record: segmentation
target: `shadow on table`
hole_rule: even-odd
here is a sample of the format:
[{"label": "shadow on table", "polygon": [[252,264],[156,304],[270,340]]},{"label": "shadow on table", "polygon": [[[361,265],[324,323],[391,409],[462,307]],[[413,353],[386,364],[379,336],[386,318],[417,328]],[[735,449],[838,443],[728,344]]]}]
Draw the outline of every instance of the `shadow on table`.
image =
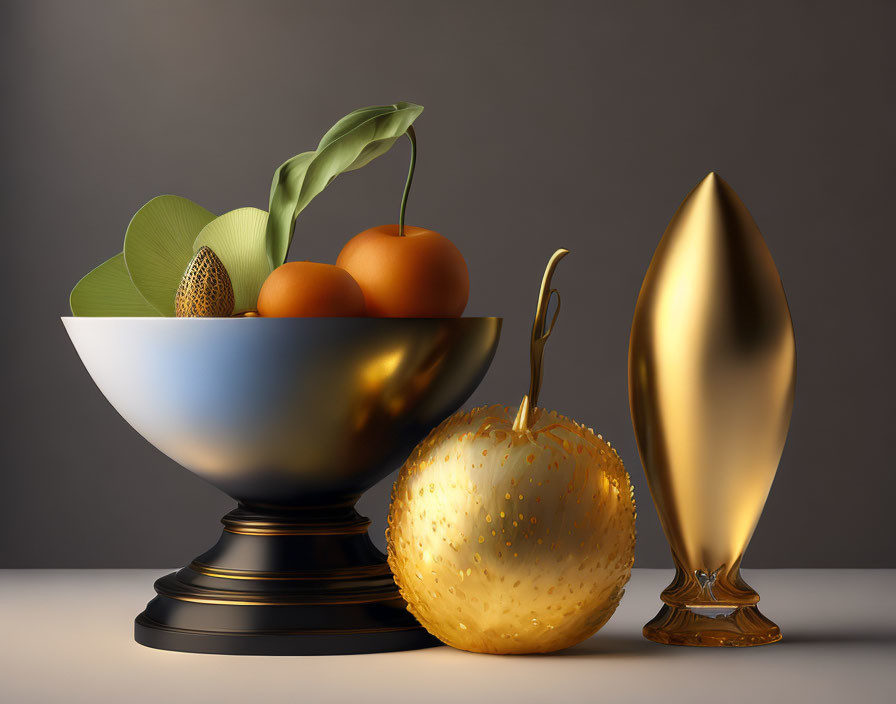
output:
[{"label": "shadow on table", "polygon": [[602,635],[598,634],[582,643],[562,651],[543,655],[543,657],[584,658],[656,655],[664,651],[665,647],[649,641],[639,635],[633,636]]},{"label": "shadow on table", "polygon": [[781,645],[896,645],[896,632],[870,631],[807,631],[782,629],[784,634]]},{"label": "shadow on table", "polygon": [[[584,642],[567,650],[545,655],[547,657],[583,658],[640,656],[662,655],[666,656],[696,651],[711,652],[728,652],[742,649],[708,648],[694,648],[671,646],[654,643],[640,636],[620,636],[612,635],[602,636],[598,635]],[[874,631],[824,631],[786,630],[780,645],[762,646],[756,649],[774,648],[789,645],[896,646],[896,632]]]}]

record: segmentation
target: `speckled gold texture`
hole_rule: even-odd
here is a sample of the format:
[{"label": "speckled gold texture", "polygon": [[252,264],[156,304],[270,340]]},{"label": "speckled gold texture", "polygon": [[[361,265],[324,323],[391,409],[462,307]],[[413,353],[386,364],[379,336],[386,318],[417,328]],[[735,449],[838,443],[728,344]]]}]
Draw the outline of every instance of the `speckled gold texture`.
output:
[{"label": "speckled gold texture", "polygon": [[526,432],[512,430],[517,409],[491,405],[453,415],[432,432],[409,457],[394,485],[387,532],[389,564],[410,610],[431,633],[455,648],[484,653],[530,653],[555,651],[577,643],[599,630],[615,612],[631,571],[635,541],[635,508],[630,478],[615,450],[597,434],[556,413],[534,408]]},{"label": "speckled gold texture", "polygon": [[235,305],[235,297],[230,277],[222,262],[209,247],[203,246],[196,253],[188,265],[175,296],[175,317],[226,317],[232,313]]}]

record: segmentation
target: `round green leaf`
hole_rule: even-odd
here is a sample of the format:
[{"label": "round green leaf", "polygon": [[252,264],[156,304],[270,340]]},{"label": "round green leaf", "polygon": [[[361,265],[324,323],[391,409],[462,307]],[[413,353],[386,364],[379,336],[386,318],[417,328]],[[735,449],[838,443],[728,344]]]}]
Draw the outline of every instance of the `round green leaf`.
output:
[{"label": "round green leaf", "polygon": [[193,243],[203,227],[215,218],[214,214],[189,200],[178,196],[162,195],[151,200],[136,212],[127,228],[124,244],[124,256],[126,267],[135,286],[150,305],[163,315],[174,316],[174,303],[176,290],[194,253]]},{"label": "round green leaf", "polygon": [[231,211],[214,219],[203,228],[194,242],[193,248],[196,252],[203,246],[207,246],[218,256],[229,274],[235,297],[234,314],[256,309],[258,295],[262,285],[272,270],[265,250],[265,234],[268,218],[267,212],[255,208],[247,207]]},{"label": "round green leaf", "polygon": [[82,278],[70,293],[70,306],[74,316],[113,316],[136,317],[159,316],[159,312],[146,301],[133,284],[125,265],[123,253],[119,253],[94,269]]}]

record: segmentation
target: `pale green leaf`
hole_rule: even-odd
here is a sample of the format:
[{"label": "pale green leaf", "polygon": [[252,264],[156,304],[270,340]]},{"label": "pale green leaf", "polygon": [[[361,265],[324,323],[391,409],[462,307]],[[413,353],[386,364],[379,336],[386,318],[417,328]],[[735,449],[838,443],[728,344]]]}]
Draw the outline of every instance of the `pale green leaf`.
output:
[{"label": "pale green leaf", "polygon": [[308,152],[304,152],[291,158],[280,166],[275,172],[272,181],[269,197],[269,203],[273,205],[276,196],[278,203],[288,210],[287,206],[290,204],[286,201],[289,195],[281,185],[281,181],[287,178],[286,174],[299,173],[304,173],[308,163],[317,155],[315,151]]},{"label": "pale green leaf", "polygon": [[70,306],[74,316],[113,316],[136,317],[159,316],[159,312],[146,301],[133,284],[125,265],[123,253],[119,253],[94,269],[82,278],[70,293]]},{"label": "pale green leaf", "polygon": [[385,152],[404,134],[423,110],[422,106],[404,102],[400,102],[393,105],[364,108],[354,111],[337,122],[322,138],[316,151],[302,153],[282,164],[275,172],[271,189],[269,215],[266,237],[266,249],[272,268],[284,263],[292,239],[295,223],[300,212],[340,173],[360,168]]},{"label": "pale green leaf", "polygon": [[366,145],[356,159],[348,166],[341,171],[345,172],[358,169],[365,165],[378,156],[384,153],[407,131],[407,127],[416,119],[423,110],[422,106],[413,105],[408,103],[399,103],[394,105],[376,106],[355,110],[341,119],[321,138],[316,151],[320,153],[330,145],[348,134],[348,133],[375,118],[390,118],[399,111],[403,111],[403,115],[410,117],[404,130],[396,133],[394,137],[377,138]]},{"label": "pale green leaf", "polygon": [[162,195],[151,200],[134,215],[127,229],[124,244],[124,256],[127,269],[134,284],[145,299],[162,315],[175,316],[174,303],[176,290],[194,253],[193,244],[200,231],[215,218],[214,214],[189,200],[178,196]]},{"label": "pale green leaf", "polygon": [[206,225],[199,234],[193,245],[194,252],[203,246],[208,246],[219,258],[229,274],[235,295],[234,313],[240,313],[256,309],[258,295],[262,285],[272,270],[265,249],[265,234],[268,217],[266,212],[255,208],[247,207],[231,211],[216,218]]}]

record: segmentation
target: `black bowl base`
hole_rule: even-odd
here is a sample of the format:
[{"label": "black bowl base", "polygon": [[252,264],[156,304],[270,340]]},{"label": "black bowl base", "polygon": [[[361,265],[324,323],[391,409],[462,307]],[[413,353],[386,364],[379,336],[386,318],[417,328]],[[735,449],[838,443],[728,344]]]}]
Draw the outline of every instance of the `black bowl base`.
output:
[{"label": "black bowl base", "polygon": [[221,519],[226,528],[217,544],[184,569],[160,578],[155,585],[157,595],[135,621],[135,641],[148,647],[186,652],[251,655],[329,655],[369,653],[416,649],[440,644],[418,624],[407,610],[381,552],[372,543],[367,533],[368,522],[349,505],[307,509],[275,510],[241,507]]},{"label": "black bowl base", "polygon": [[152,621],[141,613],[135,620],[135,640],[142,645],[156,649],[195,653],[238,655],[346,655],[411,650],[437,646],[442,644],[418,625],[402,630],[323,632],[305,631],[264,633],[247,631],[229,633],[172,629]]}]

